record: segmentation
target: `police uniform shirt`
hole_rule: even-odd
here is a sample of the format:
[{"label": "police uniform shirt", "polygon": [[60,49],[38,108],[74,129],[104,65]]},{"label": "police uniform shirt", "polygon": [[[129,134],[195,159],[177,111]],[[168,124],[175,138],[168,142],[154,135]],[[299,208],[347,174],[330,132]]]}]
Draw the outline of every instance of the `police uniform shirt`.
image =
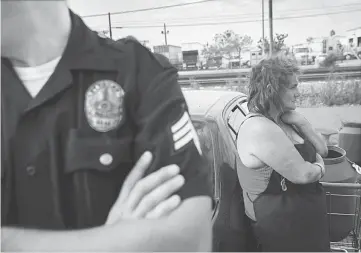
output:
[{"label": "police uniform shirt", "polygon": [[211,196],[210,169],[202,156],[198,138],[189,116],[187,106],[177,81],[177,70],[169,64],[158,62],[151,52],[137,42],[130,40],[114,41],[100,37],[94,32],[88,29],[79,17],[71,13],[72,29],[68,44],[61,60],[43,89],[33,99],[29,94],[15,72],[8,59],[2,59],[2,105],[2,225],[18,225],[23,227],[56,229],[73,228],[84,228],[104,224],[111,207],[119,195],[123,181],[140,156],[147,150],[153,153],[154,158],[148,174],[169,164],[178,164],[186,181],[184,185],[178,193],[182,199],[202,195]]}]

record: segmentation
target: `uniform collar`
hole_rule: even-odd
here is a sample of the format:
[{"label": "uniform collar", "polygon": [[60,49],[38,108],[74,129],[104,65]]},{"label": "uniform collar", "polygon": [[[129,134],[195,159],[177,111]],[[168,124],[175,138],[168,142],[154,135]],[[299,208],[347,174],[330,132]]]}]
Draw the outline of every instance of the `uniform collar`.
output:
[{"label": "uniform collar", "polygon": [[75,14],[69,9],[71,20],[71,30],[67,45],[65,49],[62,57],[62,61],[66,62],[70,69],[71,68],[76,66],[77,59],[88,51],[91,51],[91,49],[96,47],[98,43],[98,39],[96,34],[87,27],[80,17]]},{"label": "uniform collar", "polygon": [[71,70],[81,69],[86,70],[116,70],[117,67],[113,60],[104,54],[101,49],[100,41],[105,39],[100,38],[96,32],[89,29],[80,17],[75,14],[70,10],[70,14],[72,22],[72,29],[69,38],[68,43],[65,49],[62,59],[66,66]]}]

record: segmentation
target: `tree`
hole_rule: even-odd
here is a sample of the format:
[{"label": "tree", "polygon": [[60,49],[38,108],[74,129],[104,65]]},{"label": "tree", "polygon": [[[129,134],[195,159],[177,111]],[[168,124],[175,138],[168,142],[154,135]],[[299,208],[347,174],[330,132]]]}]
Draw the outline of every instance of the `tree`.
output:
[{"label": "tree", "polygon": [[244,48],[252,44],[252,42],[253,42],[251,37],[247,35],[242,36],[238,34],[231,30],[226,30],[225,32],[218,34],[217,33],[214,37],[214,43],[222,55],[228,55],[229,58],[232,58],[233,53],[237,53],[237,57],[240,61],[241,57],[241,53]]},{"label": "tree", "polygon": [[210,45],[207,43],[204,47],[202,51],[202,54],[205,59],[206,64],[208,61],[216,56],[222,55],[221,54],[219,48],[218,49],[216,45]]},{"label": "tree", "polygon": [[[276,33],[273,40],[273,53],[277,53],[286,48],[285,41],[285,40],[288,36],[288,34],[280,34]],[[264,46],[264,51],[267,55],[269,53],[270,49],[270,44],[268,38],[265,38],[264,43],[262,39],[261,38],[258,42],[258,48],[260,48],[262,50]]]},{"label": "tree", "polygon": [[267,37],[265,37],[263,41],[262,37],[257,43],[258,48],[263,51],[267,54],[268,54],[270,45],[269,46],[269,41]]},{"label": "tree", "polygon": [[308,37],[306,40],[308,44],[310,44],[314,42],[314,38],[312,37]]}]

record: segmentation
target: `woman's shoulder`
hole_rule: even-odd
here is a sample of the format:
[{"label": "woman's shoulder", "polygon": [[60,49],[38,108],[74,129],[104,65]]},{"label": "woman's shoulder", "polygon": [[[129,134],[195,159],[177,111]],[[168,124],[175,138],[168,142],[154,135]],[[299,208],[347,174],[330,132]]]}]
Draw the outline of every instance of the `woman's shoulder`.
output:
[{"label": "woman's shoulder", "polygon": [[[271,120],[266,117],[252,117],[246,121],[240,130],[238,137],[238,142],[242,142],[242,145],[247,146],[249,150],[253,150],[252,153],[265,152],[273,151],[275,149],[279,148],[280,146],[289,147],[292,143],[289,139],[285,133],[275,122]],[[240,143],[237,143],[237,146],[240,146]]]},{"label": "woman's shoulder", "polygon": [[253,113],[248,115],[247,116],[240,130],[245,133],[247,133],[260,134],[258,133],[264,134],[269,132],[269,130],[275,130],[275,128],[279,128],[273,121],[264,116],[260,114]]}]

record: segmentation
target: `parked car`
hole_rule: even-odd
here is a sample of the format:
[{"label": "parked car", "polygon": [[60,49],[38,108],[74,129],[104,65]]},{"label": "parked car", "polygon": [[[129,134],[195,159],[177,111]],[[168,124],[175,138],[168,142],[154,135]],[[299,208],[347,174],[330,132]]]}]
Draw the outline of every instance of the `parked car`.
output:
[{"label": "parked car", "polygon": [[183,90],[185,98],[189,107],[191,118],[199,135],[203,153],[209,162],[212,173],[212,178],[211,182],[213,190],[213,197],[215,204],[213,215],[213,251],[250,251],[248,247],[252,246],[248,238],[251,238],[248,221],[245,216],[242,190],[237,175],[237,167],[243,166],[239,158],[235,143],[236,137],[241,123],[248,112],[247,105],[247,98],[245,94],[237,92],[223,91],[199,90]]},{"label": "parked car", "polygon": [[246,61],[242,62],[241,68],[250,68],[251,67],[250,60],[244,60]]},{"label": "parked car", "polygon": [[343,55],[345,60],[350,60],[357,59],[357,57],[354,53],[350,52],[344,52]]},{"label": "parked car", "polygon": [[302,46],[304,47],[295,47],[293,50],[293,54],[297,62],[301,65],[309,65],[314,63],[315,56],[311,49],[306,46]]},{"label": "parked car", "polygon": [[320,54],[316,56],[315,61],[315,65],[318,66],[323,63],[323,61],[327,58],[327,54]]},{"label": "parked car", "polygon": [[344,58],[347,60],[357,59],[361,59],[361,47],[353,47],[355,48],[350,48],[345,52],[343,52]]}]

